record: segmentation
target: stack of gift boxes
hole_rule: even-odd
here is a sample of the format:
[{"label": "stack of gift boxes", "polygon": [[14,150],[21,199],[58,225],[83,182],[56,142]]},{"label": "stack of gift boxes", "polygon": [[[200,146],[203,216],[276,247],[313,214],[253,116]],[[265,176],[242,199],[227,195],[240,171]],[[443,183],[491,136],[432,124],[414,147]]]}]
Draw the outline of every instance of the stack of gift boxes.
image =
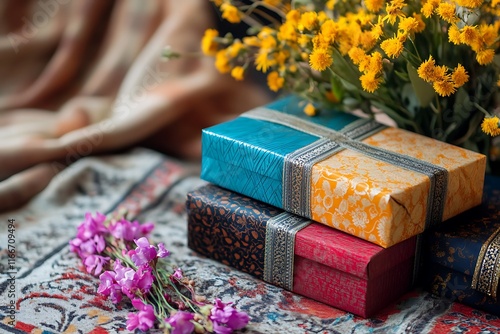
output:
[{"label": "stack of gift boxes", "polygon": [[[403,130],[385,126],[374,121],[335,111],[327,111],[316,117],[303,115],[300,99],[289,97],[245,113],[235,119],[204,130],[202,140],[202,178],[209,183],[189,193],[187,200],[189,247],[197,252],[283,288],[363,317],[371,317],[404,294],[420,276],[435,293],[452,297],[454,287],[448,274],[453,272],[461,280],[477,284],[466,293],[485,293],[478,288],[486,283],[472,274],[475,269],[458,267],[459,257],[466,256],[464,263],[471,264],[475,255],[480,261],[481,245],[473,236],[457,234],[456,245],[450,246],[449,233],[444,227],[460,230],[462,220],[472,221],[471,212],[475,210],[474,219],[481,220],[476,208],[482,201],[486,159],[482,155]],[[483,223],[491,228],[476,227],[482,239],[493,239],[494,224]],[[455,267],[447,266],[451,256],[456,258]],[[464,240],[470,240],[471,254],[463,252],[470,247]],[[492,216],[481,209],[483,216]],[[454,246],[452,254],[446,254]]]}]

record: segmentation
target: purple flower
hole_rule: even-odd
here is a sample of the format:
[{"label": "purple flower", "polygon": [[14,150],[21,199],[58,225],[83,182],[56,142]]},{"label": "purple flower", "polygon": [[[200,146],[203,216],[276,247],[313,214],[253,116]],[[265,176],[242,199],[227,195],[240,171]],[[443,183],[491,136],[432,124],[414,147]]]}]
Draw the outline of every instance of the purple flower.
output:
[{"label": "purple flower", "polygon": [[90,213],[85,213],[85,220],[77,227],[77,237],[70,241],[70,250],[78,254],[83,261],[89,256],[101,253],[106,248],[106,244],[103,236],[107,233],[107,229],[104,225],[104,221],[106,220],[106,216],[98,212],[94,218]]},{"label": "purple flower", "polygon": [[147,264],[139,267],[137,271],[135,271],[131,268],[123,266],[119,260],[116,260],[114,268],[116,274],[115,279],[121,288],[121,291],[130,298],[134,298],[137,292],[144,294],[148,293],[152,285],[154,278],[151,267]]},{"label": "purple flower", "polygon": [[216,298],[214,302],[214,306],[211,310],[210,320],[212,320],[213,324],[214,332],[221,334],[227,334],[232,333],[233,330],[237,330],[242,328],[246,326],[249,322],[249,318],[247,314],[243,312],[239,312],[230,305],[232,303],[224,304],[220,299]]},{"label": "purple flower", "polygon": [[95,218],[89,213],[85,213],[85,220],[78,226],[77,231],[77,238],[78,238],[84,241],[92,238],[96,235],[104,233],[107,233],[107,229],[103,224],[106,219],[106,217],[104,214],[97,212]]},{"label": "purple flower", "polygon": [[123,218],[118,221],[110,226],[110,232],[115,238],[119,239],[123,239],[127,241],[131,241],[148,235],[152,230],[154,228],[154,224],[150,223],[141,224],[137,221],[131,222]]},{"label": "purple flower", "polygon": [[70,251],[77,253],[80,258],[85,261],[88,256],[98,254],[104,250],[106,245],[104,238],[100,235],[94,235],[92,238],[85,240],[78,238],[72,239],[70,242]]},{"label": "purple flower", "polygon": [[158,252],[157,254],[158,258],[162,258],[166,257],[170,255],[170,253],[165,247],[164,243],[159,243],[158,246]]},{"label": "purple flower", "polygon": [[146,265],[139,267],[137,271],[134,276],[135,280],[135,286],[137,290],[144,294],[148,293],[151,288],[154,279],[154,275],[152,273],[152,268],[147,265]]},{"label": "purple flower", "polygon": [[122,298],[121,290],[121,286],[117,283],[115,279],[116,273],[112,271],[106,271],[100,275],[100,284],[98,289],[98,293],[99,293],[110,298],[112,302],[116,304],[120,302]]},{"label": "purple flower", "polygon": [[95,267],[94,276],[100,275],[102,271],[103,265],[107,263],[110,259],[109,257],[105,257],[97,255],[89,255],[89,256],[85,258],[84,263],[86,267],[86,269],[88,273],[92,273],[92,271]]},{"label": "purple flower", "polygon": [[129,251],[128,253],[133,262],[138,266],[146,264],[158,258],[167,256],[169,253],[165,248],[163,243],[158,244],[159,251],[152,245],[151,245],[146,237],[142,237],[134,241],[138,247],[134,250]]},{"label": "purple flower", "polygon": [[180,281],[183,277],[183,273],[181,268],[176,268],[173,274],[171,274],[170,278],[171,280],[175,280]]},{"label": "purple flower", "polygon": [[194,324],[190,321],[194,319],[194,315],[192,313],[181,311],[177,311],[174,315],[164,320],[172,327],[170,334],[191,334],[194,329]]},{"label": "purple flower", "polygon": [[148,331],[148,330],[154,326],[155,321],[155,317],[154,310],[152,305],[145,304],[139,299],[133,299],[132,302],[133,306],[140,312],[134,313],[128,313],[128,319],[126,325],[127,330],[132,331],[138,329],[144,332]]}]

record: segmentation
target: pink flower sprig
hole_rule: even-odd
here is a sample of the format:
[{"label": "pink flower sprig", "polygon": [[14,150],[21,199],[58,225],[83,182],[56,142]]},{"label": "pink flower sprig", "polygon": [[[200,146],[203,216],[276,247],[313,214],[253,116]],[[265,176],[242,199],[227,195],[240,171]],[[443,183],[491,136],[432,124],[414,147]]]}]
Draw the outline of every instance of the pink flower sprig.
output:
[{"label": "pink flower sprig", "polygon": [[148,238],[155,225],[151,223],[141,224],[137,221],[129,221],[123,216],[114,219],[97,212],[94,216],[87,212],[83,222],[78,226],[76,237],[70,241],[70,250],[79,256],[89,273],[100,278],[100,283],[97,291],[118,305],[126,296],[136,311],[129,314],[126,324],[127,329],[132,331],[137,329],[143,332],[153,328],[165,329],[172,334],[205,333],[215,333],[228,334],[247,325],[249,321],[248,315],[235,309],[230,303],[224,303],[218,298],[212,303],[208,303],[205,297],[195,294],[195,281],[185,276],[181,268],[163,262],[170,254],[163,243],[152,245]]}]

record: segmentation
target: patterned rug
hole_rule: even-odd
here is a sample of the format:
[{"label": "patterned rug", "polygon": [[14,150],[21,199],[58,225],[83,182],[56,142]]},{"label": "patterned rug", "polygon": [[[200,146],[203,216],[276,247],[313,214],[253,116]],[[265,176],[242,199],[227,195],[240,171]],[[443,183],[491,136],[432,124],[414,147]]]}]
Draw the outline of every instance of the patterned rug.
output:
[{"label": "patterned rug", "polygon": [[[251,317],[250,324],[240,333],[500,333],[500,321],[498,317],[438,298],[419,290],[411,292],[372,319],[363,319],[270,285],[197,254],[187,248],[185,201],[185,193],[205,183],[198,178],[199,166],[182,163],[148,150],[138,149],[125,154],[82,159],[59,175],[44,192],[28,205],[20,210],[0,215],[0,333],[88,333],[99,334],[124,332],[128,312],[132,310],[132,306],[124,302],[116,306],[97,294],[98,280],[87,274],[78,258],[69,251],[68,241],[75,236],[77,226],[83,219],[85,212],[110,213],[125,207],[137,220],[155,222],[156,226],[152,239],[157,242],[163,241],[172,254],[171,260],[182,267],[186,275],[196,280],[197,291],[211,299],[218,297],[225,302],[233,301],[237,309],[246,311]],[[15,258],[9,258],[9,243],[15,247]],[[8,230],[8,219],[15,219],[15,230]]]}]

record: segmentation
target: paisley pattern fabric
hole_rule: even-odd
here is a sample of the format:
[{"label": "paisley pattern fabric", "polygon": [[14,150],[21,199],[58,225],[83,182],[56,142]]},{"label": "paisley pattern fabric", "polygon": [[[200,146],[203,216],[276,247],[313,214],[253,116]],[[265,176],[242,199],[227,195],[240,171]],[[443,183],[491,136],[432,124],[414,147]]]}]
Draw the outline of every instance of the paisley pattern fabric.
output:
[{"label": "paisley pattern fabric", "polygon": [[[117,306],[97,295],[98,280],[86,273],[80,261],[69,250],[68,241],[75,236],[75,228],[83,219],[84,213],[99,211],[106,213],[126,207],[141,221],[156,222],[153,239],[164,242],[172,254],[172,261],[180,265],[189,276],[195,279],[198,292],[210,299],[220,297],[224,302],[233,301],[236,308],[248,312],[251,318],[249,325],[240,333],[290,333],[294,334],[317,333],[463,333],[467,332],[500,333],[500,319],[496,316],[436,297],[419,290],[411,292],[370,319],[364,319],[315,301],[297,295],[266,283],[249,275],[195,253],[187,247],[187,226],[185,208],[186,193],[205,183],[198,178],[199,166],[184,164],[147,150],[136,150],[121,155],[84,158],[60,174],[42,194],[24,208],[0,215],[0,264],[7,265],[8,219],[15,219],[15,281],[13,286],[5,270],[0,273],[0,333],[90,333],[95,334],[126,333],[125,323],[132,306],[125,302]],[[9,322],[11,300],[15,306],[15,322],[13,327]],[[10,286],[15,287],[15,296],[9,297]]]}]

